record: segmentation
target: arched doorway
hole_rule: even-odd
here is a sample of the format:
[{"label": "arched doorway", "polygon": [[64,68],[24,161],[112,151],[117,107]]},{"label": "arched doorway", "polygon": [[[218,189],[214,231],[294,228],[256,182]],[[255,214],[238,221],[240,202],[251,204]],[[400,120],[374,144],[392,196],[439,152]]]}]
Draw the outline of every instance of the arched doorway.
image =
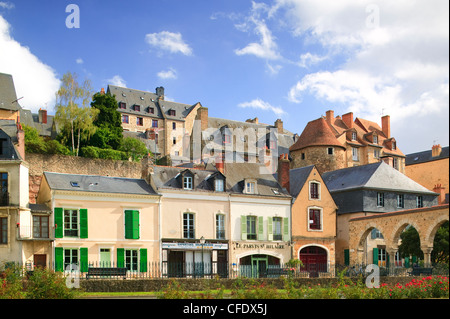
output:
[{"label": "arched doorway", "polygon": [[318,246],[308,246],[301,249],[299,254],[299,258],[303,265],[301,270],[309,272],[310,277],[318,277],[320,272],[328,272],[328,255],[325,249]]},{"label": "arched doorway", "polygon": [[260,254],[254,254],[256,255],[251,255],[240,258],[239,262],[240,264],[240,268],[241,276],[248,277],[258,278],[262,278],[267,277],[269,272],[268,270],[272,268],[280,268],[280,259],[276,257],[268,255]]}]

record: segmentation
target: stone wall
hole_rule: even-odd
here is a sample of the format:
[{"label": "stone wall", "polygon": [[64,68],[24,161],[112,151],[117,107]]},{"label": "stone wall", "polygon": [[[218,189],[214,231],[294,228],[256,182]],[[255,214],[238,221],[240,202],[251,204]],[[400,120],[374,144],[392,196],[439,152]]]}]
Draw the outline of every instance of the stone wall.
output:
[{"label": "stone wall", "polygon": [[95,159],[71,156],[26,153],[26,161],[29,165],[29,193],[30,203],[36,203],[36,199],[43,176],[44,171],[53,172],[74,174],[97,175],[136,178],[141,178],[142,164],[134,162],[115,160]]}]

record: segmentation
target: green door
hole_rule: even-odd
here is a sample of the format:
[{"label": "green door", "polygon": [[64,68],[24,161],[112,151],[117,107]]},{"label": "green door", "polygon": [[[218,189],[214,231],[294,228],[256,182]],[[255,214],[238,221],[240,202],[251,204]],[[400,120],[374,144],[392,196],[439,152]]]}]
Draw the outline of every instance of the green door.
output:
[{"label": "green door", "polygon": [[267,257],[252,257],[252,277],[257,278],[265,277],[267,269],[268,261]]},{"label": "green door", "polygon": [[111,265],[111,250],[108,248],[101,248],[100,251],[100,267],[110,267]]}]

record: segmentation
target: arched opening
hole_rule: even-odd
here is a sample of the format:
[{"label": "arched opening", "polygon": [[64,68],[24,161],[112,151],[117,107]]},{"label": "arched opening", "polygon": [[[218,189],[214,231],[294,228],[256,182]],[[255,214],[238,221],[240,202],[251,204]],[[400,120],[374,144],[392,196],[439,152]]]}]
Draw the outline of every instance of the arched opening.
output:
[{"label": "arched opening", "polygon": [[448,267],[449,261],[449,221],[447,220],[438,225],[437,229],[434,235],[433,244],[433,249],[431,255],[431,260],[432,264],[436,267]]},{"label": "arched opening", "polygon": [[239,259],[240,269],[241,276],[245,277],[260,278],[271,277],[271,273],[277,273],[271,270],[280,269],[280,259],[276,257],[270,255],[258,254],[253,255],[246,256]]},{"label": "arched opening", "polygon": [[309,272],[309,277],[318,277],[320,272],[328,272],[328,255],[325,249],[318,246],[308,246],[301,249],[299,254],[299,258],[302,262],[302,266],[301,270]]},{"label": "arched opening", "polygon": [[399,236],[398,246],[398,250],[399,256],[403,262],[403,266],[406,268],[416,266],[423,261],[424,255],[421,248],[421,241],[419,233],[413,225],[410,224],[403,226]]}]

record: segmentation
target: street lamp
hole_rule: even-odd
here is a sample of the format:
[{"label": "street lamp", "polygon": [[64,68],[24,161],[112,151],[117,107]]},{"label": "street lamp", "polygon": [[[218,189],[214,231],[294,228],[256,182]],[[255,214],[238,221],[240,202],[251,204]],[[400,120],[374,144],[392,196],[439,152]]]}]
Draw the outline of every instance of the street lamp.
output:
[{"label": "street lamp", "polygon": [[200,241],[199,239],[201,246],[202,244],[202,265],[201,270],[202,268],[202,278],[204,274],[204,248],[205,240],[204,236],[201,236]]}]

